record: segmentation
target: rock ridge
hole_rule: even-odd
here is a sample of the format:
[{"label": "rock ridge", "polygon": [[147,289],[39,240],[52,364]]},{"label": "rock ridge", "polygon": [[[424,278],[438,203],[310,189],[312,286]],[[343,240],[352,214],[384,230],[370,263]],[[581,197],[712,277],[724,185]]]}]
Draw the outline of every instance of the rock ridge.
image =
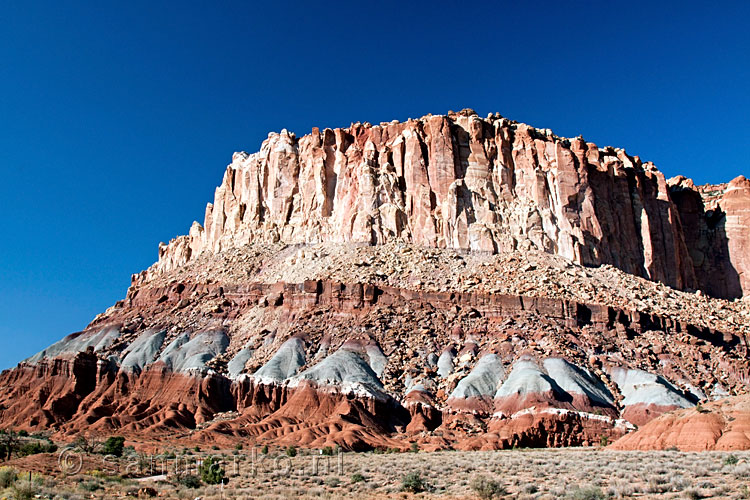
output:
[{"label": "rock ridge", "polygon": [[[286,130],[270,134],[257,153],[235,153],[202,223],[194,222],[188,233],[160,246],[158,262],[134,278],[134,284],[175,269],[206,252],[215,253],[252,242],[281,242],[289,244],[328,242],[376,245],[398,240],[420,246],[492,253],[535,250],[555,254],[588,266],[610,264],[624,271],[681,289],[702,289],[718,297],[739,297],[747,290],[748,238],[744,229],[750,221],[750,189],[746,180],[736,179],[705,206],[701,191],[685,180],[668,182],[653,164],[613,147],[600,148],[579,138],[568,139],[492,114],[482,119],[470,110],[444,115],[430,115],[400,123],[356,123],[347,128],[317,130],[299,138]],[[725,214],[719,227],[714,220],[717,209]]]}]

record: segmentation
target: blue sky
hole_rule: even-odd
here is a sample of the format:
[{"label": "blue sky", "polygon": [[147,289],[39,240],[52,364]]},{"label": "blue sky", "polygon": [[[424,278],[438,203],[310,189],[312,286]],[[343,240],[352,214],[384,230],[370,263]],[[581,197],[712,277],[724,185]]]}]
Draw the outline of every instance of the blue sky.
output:
[{"label": "blue sky", "polygon": [[462,2],[265,2],[256,6],[250,2],[5,2],[0,9],[0,193],[3,215],[0,275],[0,368],[7,368],[66,334],[83,328],[94,316],[124,296],[131,274],[148,267],[156,258],[158,243],[188,231],[191,222],[201,216],[235,150],[255,151],[269,131],[285,128],[304,135],[314,126],[335,127],[358,121],[380,122],[472,107],[482,115],[493,112],[568,136],[580,135],[600,145],[616,145],[655,163],[669,176],[683,173],[701,183],[726,181],[741,174],[749,175],[750,39],[746,28],[750,2],[723,2],[720,10],[704,2],[639,3],[591,2],[490,2],[486,6]]}]

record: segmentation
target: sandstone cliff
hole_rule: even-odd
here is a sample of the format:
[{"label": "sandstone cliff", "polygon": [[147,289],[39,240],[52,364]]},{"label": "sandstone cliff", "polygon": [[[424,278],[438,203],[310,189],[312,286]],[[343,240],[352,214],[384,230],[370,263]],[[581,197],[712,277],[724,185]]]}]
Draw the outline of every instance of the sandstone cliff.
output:
[{"label": "sandstone cliff", "polygon": [[271,133],[257,154],[236,153],[207,209],[203,226],[195,222],[188,233],[159,248],[159,261],[138,280],[177,268],[204,252],[215,252],[256,241],[279,241],[290,244],[329,242],[380,244],[396,240],[423,246],[490,253],[535,250],[556,254],[585,265],[611,264],[624,271],[682,289],[702,288],[715,296],[737,297],[750,287],[743,275],[748,259],[746,231],[750,201],[750,191],[744,178],[732,181],[716,209],[705,213],[700,192],[683,182],[676,186],[681,203],[676,205],[668,182],[653,165],[620,149],[598,147],[579,138],[567,139],[491,114],[484,120],[469,110],[444,116],[428,116],[402,123],[354,124],[348,128],[317,130],[300,138],[286,131]]}]

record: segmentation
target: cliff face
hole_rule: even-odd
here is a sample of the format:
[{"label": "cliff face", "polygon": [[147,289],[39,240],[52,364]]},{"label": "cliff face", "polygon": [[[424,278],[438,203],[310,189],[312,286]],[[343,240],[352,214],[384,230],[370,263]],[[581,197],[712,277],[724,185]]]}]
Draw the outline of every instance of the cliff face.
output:
[{"label": "cliff face", "polygon": [[[615,148],[600,148],[579,138],[567,139],[492,114],[485,119],[467,111],[446,116],[428,116],[403,123],[354,124],[348,128],[312,132],[300,138],[286,131],[270,134],[257,154],[236,153],[207,209],[203,226],[195,222],[189,234],[160,247],[158,263],[139,279],[176,268],[203,252],[216,252],[253,241],[281,241],[285,243],[348,242],[380,244],[396,239],[422,246],[494,253],[533,249],[556,254],[585,265],[611,264],[626,272],[683,289],[702,287],[718,296],[742,295],[730,275],[733,268],[742,267],[744,242],[725,248],[712,242],[707,247],[697,234],[687,237],[665,178],[654,166]],[[728,212],[729,229],[741,232],[744,207],[750,206],[747,189],[732,191],[723,205]],[[700,194],[695,189],[688,219],[691,231],[706,223]],[[694,264],[694,255],[708,251],[715,265]]]},{"label": "cliff face", "polygon": [[[0,375],[0,426],[51,430],[66,438],[82,432],[123,433],[142,441],[161,440],[232,443],[246,440],[317,447],[339,445],[349,449],[406,447],[415,440],[427,449],[581,445],[614,438],[669,411],[693,406],[698,401],[747,394],[750,378],[750,300],[726,301],[691,292],[698,287],[714,297],[739,297],[749,289],[750,183],[743,176],[726,185],[698,186],[681,177],[668,180],[650,164],[611,148],[601,149],[579,138],[567,139],[492,115],[485,119],[467,111],[412,120],[320,131],[298,138],[287,132],[269,135],[257,154],[235,153],[202,224],[195,222],[188,233],[160,246],[158,263],[135,277],[126,297],[98,316],[84,331],[70,335]],[[725,446],[748,447],[743,440]]]}]

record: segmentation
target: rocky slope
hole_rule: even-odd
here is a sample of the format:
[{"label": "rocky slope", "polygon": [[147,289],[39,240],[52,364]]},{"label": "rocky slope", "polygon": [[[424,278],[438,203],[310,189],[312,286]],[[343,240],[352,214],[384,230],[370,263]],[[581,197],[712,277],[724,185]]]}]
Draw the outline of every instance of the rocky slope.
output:
[{"label": "rocky slope", "polygon": [[125,298],[97,317],[84,331],[69,336],[0,375],[0,427],[52,428],[60,435],[120,432],[144,441],[255,442],[319,446],[337,444],[350,449],[405,447],[416,440],[426,449],[580,445],[615,438],[671,410],[692,407],[699,401],[748,393],[749,377],[750,303],[711,297],[737,297],[747,288],[745,266],[750,184],[743,178],[712,188],[696,187],[684,177],[667,181],[653,166],[621,151],[567,139],[492,115],[486,119],[464,112],[376,126],[364,124],[297,137],[290,133],[271,134],[257,154],[236,153],[202,225],[195,223],[188,234],[159,247],[159,261],[134,278]]},{"label": "rocky slope", "polygon": [[663,415],[647,424],[636,432],[623,437],[610,447],[614,449],[629,450],[635,449],[642,450],[677,448],[683,451],[726,450],[750,450],[750,397],[746,395],[724,399],[694,408],[678,411]]}]

